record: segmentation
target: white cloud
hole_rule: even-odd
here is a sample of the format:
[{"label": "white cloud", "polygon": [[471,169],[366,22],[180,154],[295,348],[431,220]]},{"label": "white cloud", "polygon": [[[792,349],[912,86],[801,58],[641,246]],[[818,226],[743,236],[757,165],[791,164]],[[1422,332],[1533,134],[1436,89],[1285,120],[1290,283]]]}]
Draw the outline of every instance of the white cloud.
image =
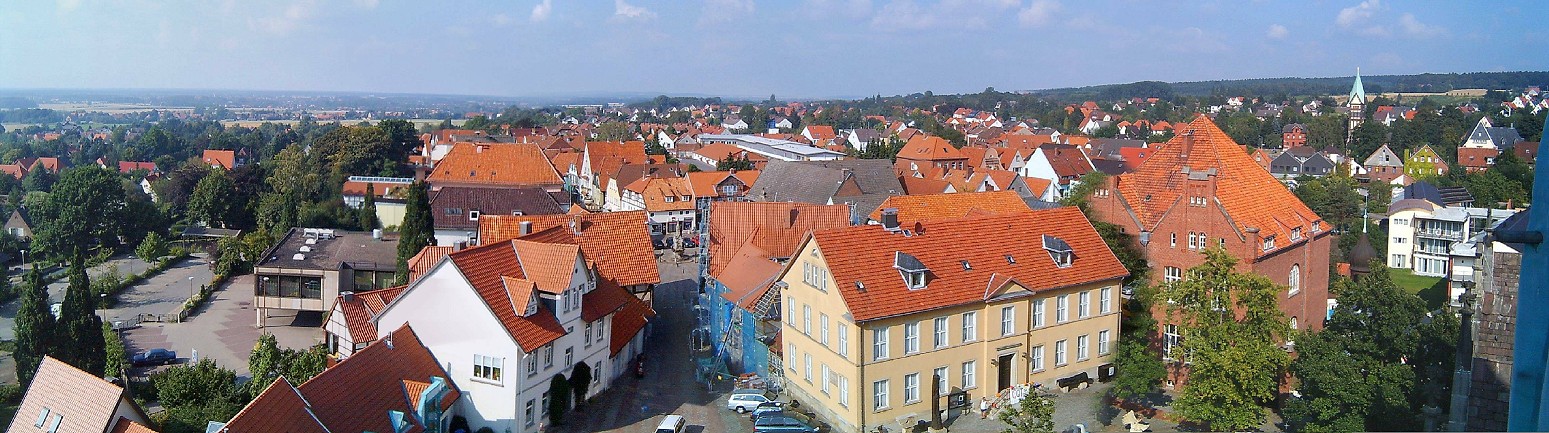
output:
[{"label": "white cloud", "polygon": [[864,18],[871,15],[872,7],[872,0],[806,0],[805,5],[801,8],[809,18],[816,19],[832,18],[837,16],[851,19]]},{"label": "white cloud", "polygon": [[1366,22],[1382,7],[1379,0],[1366,0],[1355,6],[1341,9],[1336,19],[1336,24],[1343,28],[1349,29]]},{"label": "white cloud", "polygon": [[935,28],[978,29],[988,27],[989,19],[1005,16],[1007,11],[1013,10],[1021,4],[1020,0],[940,0],[924,7],[911,0],[894,0],[881,8],[873,18],[871,24],[872,28],[883,30],[922,30]]},{"label": "white cloud", "polygon": [[705,0],[698,24],[703,26],[731,22],[743,16],[752,14],[755,10],[754,0]]},{"label": "white cloud", "polygon": [[1429,25],[1418,21],[1413,14],[1405,13],[1400,18],[1399,25],[1403,30],[1405,34],[1414,37],[1424,38],[1428,37],[1443,36],[1448,33],[1446,29],[1440,26]]},{"label": "white cloud", "polygon": [[1055,0],[1034,0],[1029,6],[1018,13],[1018,21],[1025,27],[1038,27],[1047,24],[1052,18],[1054,14],[1062,9],[1062,4]]},{"label": "white cloud", "polygon": [[379,0],[355,0],[354,3],[358,6],[364,9],[371,10],[376,8],[379,4]]},{"label": "white cloud", "polygon": [[530,21],[535,22],[539,22],[546,21],[551,16],[552,10],[552,0],[543,0],[533,8],[530,17]]},{"label": "white cloud", "polygon": [[625,0],[615,0],[615,13],[613,17],[616,20],[649,20],[657,18],[658,14],[643,7],[632,5],[625,2]]},{"label": "white cloud", "polygon": [[293,31],[304,22],[316,17],[315,2],[310,0],[304,0],[290,4],[284,9],[283,13],[275,14],[257,13],[247,20],[250,29],[262,31],[277,35],[286,35]]},{"label": "white cloud", "polygon": [[1273,24],[1267,29],[1266,36],[1272,39],[1284,39],[1288,36],[1289,32],[1287,28],[1280,24]]},{"label": "white cloud", "polygon": [[57,5],[58,11],[61,13],[68,13],[78,9],[81,4],[81,0],[58,0]]}]

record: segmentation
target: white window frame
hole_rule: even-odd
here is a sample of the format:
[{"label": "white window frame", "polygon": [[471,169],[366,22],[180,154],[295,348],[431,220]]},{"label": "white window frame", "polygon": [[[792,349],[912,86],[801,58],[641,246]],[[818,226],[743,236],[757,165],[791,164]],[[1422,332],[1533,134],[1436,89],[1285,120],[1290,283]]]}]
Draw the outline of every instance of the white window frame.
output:
[{"label": "white window frame", "polygon": [[885,326],[873,328],[873,360],[881,360],[888,359],[890,354],[889,339],[889,328]]},{"label": "white window frame", "polygon": [[810,384],[812,381],[813,376],[812,371],[812,357],[810,352],[803,355],[803,360],[804,364],[803,373],[803,378]]},{"label": "white window frame", "polygon": [[1108,287],[1103,287],[1099,292],[1100,299],[1099,300],[1099,306],[1100,314],[1107,314],[1112,312],[1111,306],[1112,302],[1112,289]]},{"label": "white window frame", "polygon": [[820,327],[820,334],[819,339],[821,344],[827,348],[829,345],[829,319],[828,314],[820,313],[819,321]]},{"label": "white window frame", "polygon": [[1044,358],[1045,347],[1042,345],[1041,345],[1030,348],[1029,353],[1030,371],[1035,372],[1043,371],[1045,369]]},{"label": "white window frame", "polygon": [[1064,323],[1069,321],[1068,300],[1069,294],[1061,294],[1056,297],[1056,323]]},{"label": "white window frame", "polygon": [[802,333],[806,335],[810,336],[811,324],[812,320],[811,313],[812,313],[810,304],[805,304],[802,306],[803,314]]},{"label": "white window frame", "polygon": [[1083,361],[1089,358],[1089,335],[1079,335],[1076,340],[1076,351],[1077,361]]},{"label": "white window frame", "polygon": [[949,326],[949,318],[945,316],[933,318],[933,338],[934,348],[938,349],[946,347],[949,343],[949,335],[947,327]]},{"label": "white window frame", "polygon": [[933,375],[937,381],[938,389],[937,397],[947,395],[950,391],[949,368],[946,366],[939,366],[933,370]]},{"label": "white window frame", "polygon": [[1293,264],[1288,276],[1288,296],[1293,296],[1299,293],[1301,286],[1301,269],[1299,264]]},{"label": "white window frame", "polygon": [[1182,277],[1182,271],[1180,268],[1169,266],[1164,267],[1164,282],[1168,283],[1173,282],[1181,281]]},{"label": "white window frame", "polygon": [[976,388],[976,360],[970,360],[962,363],[962,367],[961,378],[962,382],[961,386],[964,390]]},{"label": "white window frame", "polygon": [[1056,367],[1068,364],[1067,354],[1067,340],[1058,340],[1055,344],[1055,363]]},{"label": "white window frame", "polygon": [[1090,291],[1083,291],[1078,294],[1078,310],[1077,308],[1078,318],[1085,318],[1090,316]]},{"label": "white window frame", "polygon": [[1173,348],[1181,347],[1182,341],[1182,336],[1178,326],[1174,324],[1165,324],[1163,331],[1163,358],[1169,360],[1174,359],[1173,352]]},{"label": "white window frame", "polygon": [[848,326],[840,322],[837,326],[837,337],[838,346],[837,353],[843,358],[847,359],[848,353]]},{"label": "white window frame", "polygon": [[977,328],[976,326],[977,312],[970,311],[962,314],[962,322],[961,326],[962,334],[962,342],[966,343],[978,340],[977,339]]},{"label": "white window frame", "polygon": [[1044,299],[1037,299],[1032,302],[1031,310],[1032,308],[1031,322],[1032,328],[1040,328],[1045,326],[1045,314],[1044,316],[1045,304]]},{"label": "white window frame", "polygon": [[525,403],[524,420],[524,424],[527,426],[535,425],[537,417],[535,409],[536,403],[536,399],[530,399]]},{"label": "white window frame", "polygon": [[473,378],[478,380],[496,383],[502,383],[505,377],[503,368],[504,358],[481,355],[475,354],[473,363],[474,369]]},{"label": "white window frame", "polygon": [[1110,351],[1109,340],[1110,342],[1110,330],[1101,330],[1098,334],[1098,355],[1107,355]]},{"label": "white window frame", "polygon": [[840,375],[836,375],[838,384],[839,392],[838,404],[842,407],[848,407],[848,398],[849,396],[848,381],[847,377]]},{"label": "white window frame", "polygon": [[921,400],[919,387],[920,385],[920,373],[911,373],[904,376],[904,405],[917,403]]},{"label": "white window frame", "polygon": [[830,369],[826,363],[820,364],[821,382],[821,392],[825,395],[830,395],[831,388],[830,381],[832,378]]},{"label": "white window frame", "polygon": [[1015,330],[1015,305],[1009,305],[1001,307],[1001,318],[1000,325],[1001,336],[1004,337],[1014,334]]},{"label": "white window frame", "polygon": [[873,382],[873,399],[874,405],[873,410],[879,412],[889,408],[889,388],[890,384],[888,379],[878,380]]},{"label": "white window frame", "polygon": [[918,353],[920,349],[919,339],[920,339],[919,333],[920,323],[919,321],[904,324],[904,350],[905,354],[909,354]]}]

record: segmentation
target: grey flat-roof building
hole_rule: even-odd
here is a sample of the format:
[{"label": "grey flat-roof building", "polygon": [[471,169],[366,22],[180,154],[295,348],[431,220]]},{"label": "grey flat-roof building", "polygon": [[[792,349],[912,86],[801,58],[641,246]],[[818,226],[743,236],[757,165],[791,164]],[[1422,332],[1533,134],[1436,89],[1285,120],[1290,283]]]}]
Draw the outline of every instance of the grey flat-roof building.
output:
[{"label": "grey flat-roof building", "polygon": [[327,312],[341,292],[364,291],[387,287],[393,283],[396,269],[397,238],[374,233],[326,229],[292,228],[277,244],[268,249],[254,268],[253,292],[257,326],[263,327],[269,309]]}]

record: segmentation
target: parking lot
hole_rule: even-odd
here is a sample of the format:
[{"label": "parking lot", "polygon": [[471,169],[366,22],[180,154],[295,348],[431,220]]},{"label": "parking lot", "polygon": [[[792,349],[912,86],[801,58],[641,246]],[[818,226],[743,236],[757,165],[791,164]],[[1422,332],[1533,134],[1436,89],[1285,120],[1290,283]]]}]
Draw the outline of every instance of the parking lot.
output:
[{"label": "parking lot", "polygon": [[196,311],[181,323],[144,323],[135,328],[124,331],[123,337],[130,355],[156,348],[169,349],[178,352],[178,363],[188,362],[197,354],[199,359],[211,358],[223,367],[236,371],[239,376],[248,376],[248,356],[262,332],[274,334],[280,347],[305,348],[323,340],[319,314],[296,315],[292,312],[274,312],[267,322],[269,326],[261,330],[255,327],[255,314],[251,306],[253,298],[251,274],[234,278],[216,290],[205,306]]}]

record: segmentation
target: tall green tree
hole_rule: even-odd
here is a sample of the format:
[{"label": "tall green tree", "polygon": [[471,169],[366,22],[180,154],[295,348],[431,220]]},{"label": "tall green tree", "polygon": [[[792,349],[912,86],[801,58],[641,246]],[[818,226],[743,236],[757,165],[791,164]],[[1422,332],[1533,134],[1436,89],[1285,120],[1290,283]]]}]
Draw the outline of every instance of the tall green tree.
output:
[{"label": "tall green tree", "polygon": [[166,241],[155,231],[148,233],[136,249],[136,256],[149,263],[153,263],[168,254],[168,246]]},{"label": "tall green tree", "polygon": [[56,346],[54,352],[59,359],[89,373],[101,376],[105,365],[105,342],[101,333],[102,323],[100,317],[95,314],[96,304],[86,272],[83,258],[78,257],[73,260],[67,273],[69,282],[62,305],[55,337]]},{"label": "tall green tree", "polygon": [[1236,273],[1237,259],[1218,246],[1205,250],[1205,263],[1189,269],[1183,280],[1166,283],[1161,289],[1161,298],[1168,301],[1167,322],[1177,325],[1182,333],[1182,350],[1174,349],[1175,356],[1187,364],[1188,382],[1174,402],[1174,406],[1183,418],[1203,424],[1213,430],[1245,430],[1262,425],[1267,413],[1266,406],[1276,398],[1280,377],[1289,363],[1289,356],[1279,345],[1287,339],[1289,326],[1278,304],[1280,288],[1263,275]]},{"label": "tall green tree", "polygon": [[376,215],[374,184],[368,183],[363,205],[358,213],[358,223],[361,229],[369,231],[378,227],[378,221]]},{"label": "tall green tree", "polygon": [[123,189],[116,174],[94,166],[87,166],[68,169],[45,200],[33,212],[37,223],[32,249],[40,254],[61,258],[83,257],[87,249],[96,246],[116,247],[125,221],[132,219],[124,213],[125,199]]},{"label": "tall green tree", "polygon": [[15,318],[16,334],[14,357],[19,382],[24,385],[29,384],[41,360],[53,347],[52,342],[54,337],[55,319],[51,312],[48,293],[38,266],[34,262],[32,270],[28,273],[27,281],[23,283],[20,304]]},{"label": "tall green tree", "polygon": [[48,192],[57,181],[56,175],[52,172],[39,166],[35,166],[36,169],[30,171],[24,176],[21,184],[23,189],[27,191],[35,191]]},{"label": "tall green tree", "polygon": [[549,416],[549,422],[552,424],[559,424],[565,415],[569,411],[572,391],[569,381],[562,374],[555,374],[551,379],[550,387],[549,391],[550,399],[548,407],[544,408]]},{"label": "tall green tree", "polygon": [[233,183],[227,175],[225,170],[217,168],[212,170],[197,184],[188,204],[188,215],[191,220],[202,223],[209,227],[215,227],[224,228],[232,210],[232,204],[231,199],[235,192]]},{"label": "tall green tree", "polygon": [[435,237],[428,193],[428,187],[423,181],[412,184],[407,192],[405,199],[406,203],[405,216],[401,227],[397,255],[397,279],[400,284],[407,282],[408,274],[408,266],[407,261],[426,246],[435,245]]}]

